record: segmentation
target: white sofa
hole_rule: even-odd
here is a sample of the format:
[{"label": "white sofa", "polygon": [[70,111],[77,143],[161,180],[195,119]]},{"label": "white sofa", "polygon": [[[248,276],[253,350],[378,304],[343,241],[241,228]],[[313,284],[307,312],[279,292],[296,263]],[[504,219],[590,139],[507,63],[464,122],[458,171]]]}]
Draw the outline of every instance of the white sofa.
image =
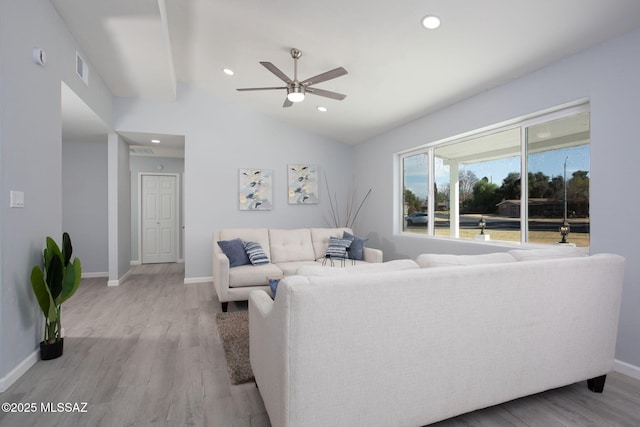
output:
[{"label": "white sofa", "polygon": [[[345,231],[353,235],[353,231],[348,228],[315,228],[293,229],[243,228],[239,229],[221,229],[213,232],[213,283],[222,306],[223,311],[227,311],[228,301],[242,301],[247,300],[250,292],[256,289],[261,289],[269,293],[268,277],[277,277],[295,274],[298,268],[304,265],[351,265],[352,261],[347,259],[344,263],[339,260],[325,260],[325,256],[329,243],[330,237],[341,238]],[[259,243],[271,262],[263,265],[243,265],[235,267],[230,267],[229,260],[216,242],[237,239]],[[353,260],[355,264],[382,262],[382,251],[364,246],[363,260]]]},{"label": "white sofa", "polygon": [[436,268],[416,268],[398,271],[312,276],[290,276],[281,281],[274,301],[266,292],[252,292],[249,301],[250,360],[255,378],[273,427],[356,426],[420,426],[542,391],[588,379],[589,389],[601,392],[606,374],[612,369],[623,279],[624,258],[612,254],[549,259],[515,252],[510,254],[474,257],[458,262],[452,256],[416,258],[421,266],[450,265]]}]

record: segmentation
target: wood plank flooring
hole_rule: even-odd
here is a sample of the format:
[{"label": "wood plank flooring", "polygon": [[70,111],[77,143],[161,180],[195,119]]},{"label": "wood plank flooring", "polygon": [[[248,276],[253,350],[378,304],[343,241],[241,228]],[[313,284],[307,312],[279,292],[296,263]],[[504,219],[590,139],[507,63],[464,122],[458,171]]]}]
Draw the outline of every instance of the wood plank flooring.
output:
[{"label": "wood plank flooring", "polygon": [[[221,343],[216,331],[215,314],[221,310],[211,283],[183,285],[183,264],[138,265],[119,287],[106,287],[106,279],[84,279],[78,292],[63,307],[63,326],[66,332],[64,355],[56,360],[38,362],[0,397],[2,402],[37,403],[37,413],[0,413],[0,427],[51,426],[207,426],[238,427],[270,425],[260,394],[254,384],[230,385]],[[599,426],[640,426],[640,381],[613,372],[608,378],[604,394],[589,393],[585,382],[524,398],[434,424],[439,427],[476,426]],[[84,413],[42,413],[40,404],[59,403],[87,403]],[[230,305],[229,310],[246,309],[246,305]]]}]

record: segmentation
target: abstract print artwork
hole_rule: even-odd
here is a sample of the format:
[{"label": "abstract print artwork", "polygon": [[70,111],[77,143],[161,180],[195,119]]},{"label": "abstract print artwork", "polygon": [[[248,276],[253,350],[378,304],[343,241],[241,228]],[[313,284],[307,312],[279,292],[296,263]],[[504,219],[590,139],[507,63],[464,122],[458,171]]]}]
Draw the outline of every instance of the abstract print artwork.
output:
[{"label": "abstract print artwork", "polygon": [[272,170],[264,169],[241,168],[239,171],[239,210],[272,210]]},{"label": "abstract print artwork", "polygon": [[314,204],[318,203],[318,169],[316,165],[304,164],[290,164],[288,167],[288,204]]}]

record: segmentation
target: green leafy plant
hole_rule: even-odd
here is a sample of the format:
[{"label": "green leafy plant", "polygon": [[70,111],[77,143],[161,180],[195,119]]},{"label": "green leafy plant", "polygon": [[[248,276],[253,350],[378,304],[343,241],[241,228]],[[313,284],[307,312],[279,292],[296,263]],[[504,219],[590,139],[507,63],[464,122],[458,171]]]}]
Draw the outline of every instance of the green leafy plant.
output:
[{"label": "green leafy plant", "polygon": [[81,263],[77,257],[71,262],[72,248],[70,236],[66,232],[63,234],[62,251],[51,237],[46,237],[46,247],[44,251],[44,272],[40,266],[34,266],[31,275],[31,284],[37,300],[45,318],[44,343],[52,344],[60,340],[61,330],[61,304],[72,296],[78,288],[81,280]]}]

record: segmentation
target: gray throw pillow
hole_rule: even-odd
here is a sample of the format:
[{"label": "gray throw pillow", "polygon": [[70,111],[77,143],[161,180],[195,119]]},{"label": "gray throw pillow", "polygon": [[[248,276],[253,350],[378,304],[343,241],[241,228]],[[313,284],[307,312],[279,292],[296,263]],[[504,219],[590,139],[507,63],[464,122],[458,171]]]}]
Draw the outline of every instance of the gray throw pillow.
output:
[{"label": "gray throw pillow", "polygon": [[352,241],[349,252],[349,258],[356,260],[362,260],[364,256],[364,251],[365,243],[369,240],[367,239],[355,236],[345,231],[343,234],[343,239],[351,239]]}]

